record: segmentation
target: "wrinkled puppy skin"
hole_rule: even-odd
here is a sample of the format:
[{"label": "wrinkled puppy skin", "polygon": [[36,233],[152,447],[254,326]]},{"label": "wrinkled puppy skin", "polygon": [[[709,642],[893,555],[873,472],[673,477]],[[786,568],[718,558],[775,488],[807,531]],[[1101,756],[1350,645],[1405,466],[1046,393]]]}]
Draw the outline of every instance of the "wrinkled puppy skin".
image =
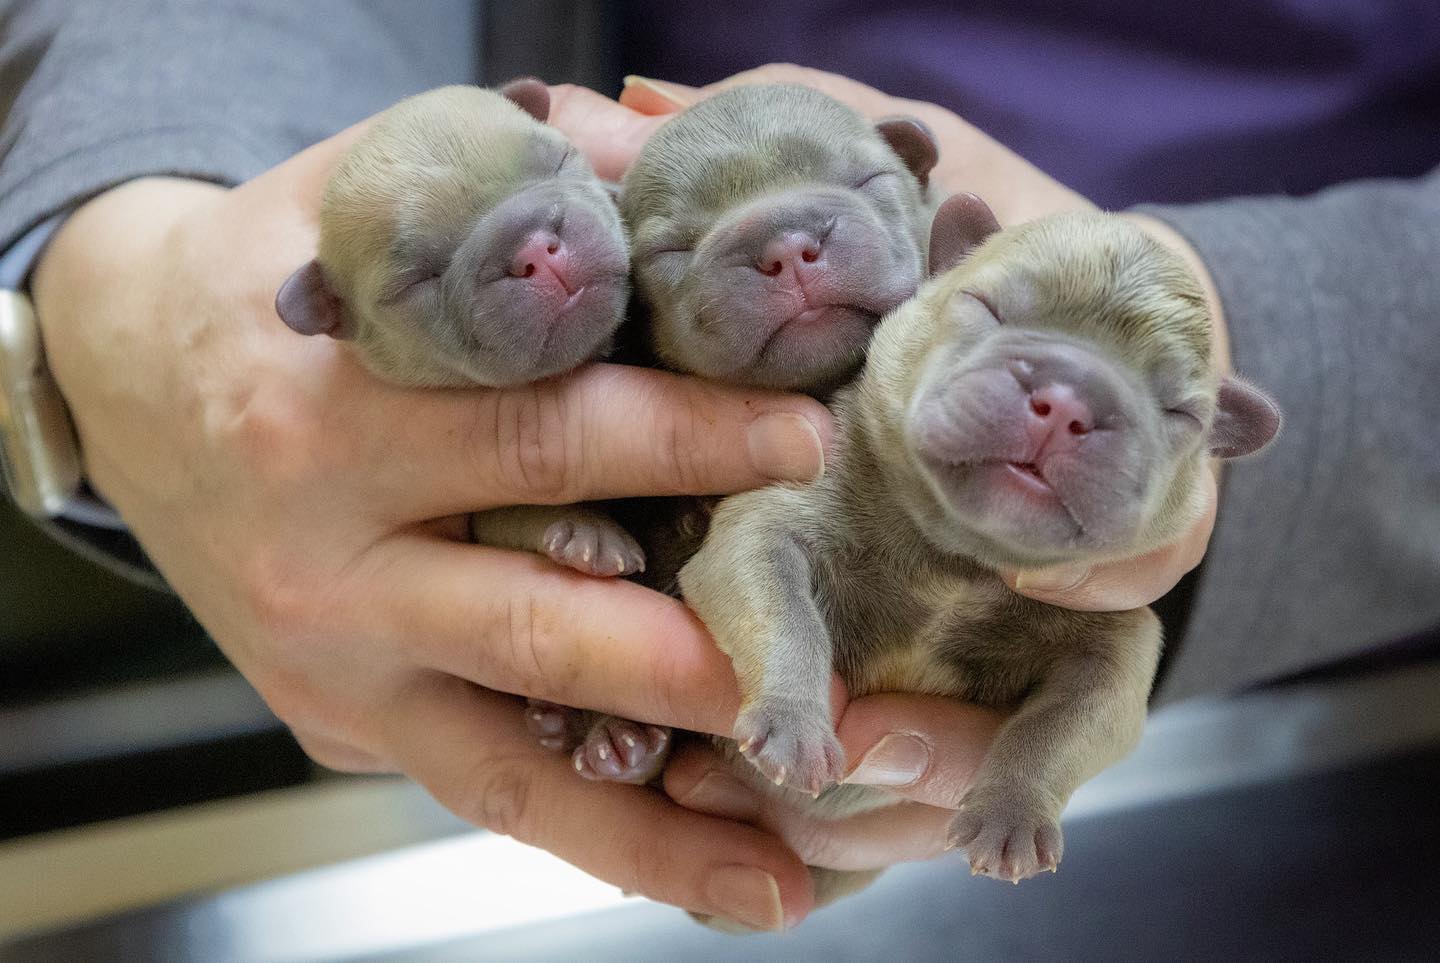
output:
[{"label": "wrinkled puppy skin", "polygon": [[[627,331],[635,361],[734,384],[826,395],[855,375],[879,318],[915,293],[922,277],[930,223],[926,180],[938,157],[935,141],[921,122],[899,116],[872,123],[828,95],[804,86],[767,84],[741,87],[718,94],[676,115],[651,137],[626,175],[620,197],[621,212],[632,233],[636,302]],[[674,594],[676,573],[700,545],[715,501],[707,498],[634,499],[606,507],[644,548],[643,584]],[[591,733],[572,752],[577,771],[589,778],[643,783],[658,773],[667,744],[646,738],[650,728],[597,714],[567,726]],[[538,735],[555,728],[555,706],[532,707],[532,727]]]},{"label": "wrinkled puppy skin", "polygon": [[872,123],[826,94],[800,85],[766,84],[735,88],[696,104],[661,127],[646,144],[625,177],[619,205],[634,239],[633,263],[641,323],[654,355],[664,367],[733,383],[823,395],[844,382],[858,369],[871,333],[881,317],[913,294],[922,278],[930,215],[926,205],[926,180],[939,155],[932,137],[917,119],[893,118]]},{"label": "wrinkled puppy skin", "polygon": [[731,658],[743,693],[735,743],[726,743],[738,775],[831,818],[889,804],[896,798],[880,789],[836,784],[847,769],[828,708],[829,678],[838,670],[853,697],[886,690],[945,695],[1009,711],[952,824],[950,844],[966,851],[973,872],[1016,881],[1057,866],[1062,854],[1061,810],[1078,785],[1128,752],[1140,735],[1161,643],[1159,621],[1149,609],[1091,614],[1046,605],[1011,592],[996,569],[1098,561],[1142,553],[1178,537],[1202,512],[1195,477],[1211,456],[1236,457],[1263,449],[1280,427],[1279,411],[1263,392],[1212,370],[1212,321],[1199,284],[1180,259],[1123,219],[1109,214],[1060,214],[1001,231],[978,198],[957,195],[938,211],[932,242],[933,278],[878,328],[863,373],[836,398],[838,442],[824,477],[806,486],[775,486],[722,501],[703,547],[679,574],[683,595]]},{"label": "wrinkled puppy skin", "polygon": [[410,97],[381,114],[343,158],[327,186],[321,205],[319,255],[288,280],[277,297],[277,313],[293,330],[351,340],[365,365],[388,382],[425,387],[507,387],[561,374],[608,351],[628,299],[628,244],[614,205],[583,157],[559,132],[542,123],[548,111],[548,91],[539,81],[521,80],[498,93],[474,87],[450,86]]},{"label": "wrinkled puppy skin", "polygon": [[[628,242],[610,194],[581,155],[559,132],[543,124],[549,112],[549,90],[539,81],[522,78],[495,92],[465,85],[439,88],[402,101],[379,116],[341,160],[321,200],[319,256],[296,271],[277,294],[276,312],[294,331],[349,340],[368,369],[388,382],[417,387],[505,387],[560,375],[609,352],[629,299]],[[471,517],[472,540],[496,547],[542,551],[558,562],[591,574],[630,574],[644,566],[640,549],[626,532],[601,513],[567,506],[536,506],[479,513]]]}]

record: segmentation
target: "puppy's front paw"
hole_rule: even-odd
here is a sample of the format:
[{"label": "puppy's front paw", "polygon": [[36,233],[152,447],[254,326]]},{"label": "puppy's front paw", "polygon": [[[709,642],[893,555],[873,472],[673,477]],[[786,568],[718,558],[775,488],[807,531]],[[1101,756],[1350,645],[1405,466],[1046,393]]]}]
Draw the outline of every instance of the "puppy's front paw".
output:
[{"label": "puppy's front paw", "polygon": [[828,708],[824,703],[781,699],[756,701],[740,713],[735,729],[735,738],[742,754],[776,785],[786,785],[814,795],[841,778],[844,771],[844,751],[835,735]]},{"label": "puppy's front paw", "polygon": [[543,534],[542,545],[544,553],[554,561],[585,574],[601,577],[621,577],[645,570],[645,555],[633,537],[615,522],[602,516],[578,515],[574,518],[553,522]]},{"label": "puppy's front paw", "polygon": [[1001,787],[977,787],[965,795],[950,830],[949,848],[964,848],[973,874],[980,874],[1017,883],[1044,870],[1056,871],[1063,852],[1063,838],[1054,809],[1023,793]]}]

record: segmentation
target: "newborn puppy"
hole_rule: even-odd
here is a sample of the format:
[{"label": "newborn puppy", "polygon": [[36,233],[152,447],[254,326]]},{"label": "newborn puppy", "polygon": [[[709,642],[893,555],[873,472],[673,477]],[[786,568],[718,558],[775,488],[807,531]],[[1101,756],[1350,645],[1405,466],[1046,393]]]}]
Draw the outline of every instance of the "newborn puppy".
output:
[{"label": "newborn puppy", "polygon": [[858,369],[875,323],[916,291],[921,278],[929,223],[924,186],[938,156],[933,138],[917,119],[894,118],[872,123],[828,95],[804,86],[769,84],[737,87],[692,106],[661,127],[646,144],[625,177],[619,206],[634,240],[633,265],[641,317],[652,354],[667,368],[738,384],[823,394],[847,380]]},{"label": "newborn puppy", "polygon": [[343,158],[327,187],[321,206],[319,256],[295,272],[276,296],[277,314],[295,331],[352,340],[366,366],[387,381],[414,386],[510,386],[564,373],[608,350],[628,299],[628,250],[624,231],[609,195],[578,151],[557,131],[543,124],[549,110],[548,90],[538,81],[521,79],[497,93],[475,87],[447,86],[406,99],[380,115]]},{"label": "newborn puppy", "polygon": [[[453,85],[408,98],[383,113],[346,154],[327,186],[321,205],[319,255],[293,274],[277,294],[276,312],[294,331],[351,340],[365,366],[392,383],[424,387],[500,387],[521,384],[564,373],[609,351],[629,297],[626,233],[609,194],[582,156],[559,132],[543,123],[549,113],[549,90],[537,80],[523,78],[495,91]],[[482,545],[542,551],[561,563],[597,574],[627,574],[642,566],[644,558],[634,540],[602,514],[573,506],[526,506],[471,515],[471,538]]]},{"label": "newborn puppy", "polygon": [[[1211,456],[1236,457],[1262,449],[1279,428],[1280,412],[1262,392],[1212,371],[1212,321],[1198,283],[1180,259],[1125,220],[1110,214],[1060,214],[1001,231],[977,198],[960,196],[941,207],[930,252],[938,275],[880,324],[861,377],[836,398],[838,446],[823,478],[805,486],[775,486],[724,500],[701,550],[679,573],[684,596],[732,659],[744,701],[729,748],[738,775],[831,818],[887,804],[895,798],[879,789],[836,784],[847,770],[827,701],[832,670],[841,674],[852,697],[888,690],[946,695],[1009,712],[953,821],[950,843],[965,850],[973,871],[1015,881],[1057,866],[1062,850],[1060,812],[1076,786],[1128,752],[1140,735],[1161,642],[1159,621],[1149,609],[1091,614],[1050,606],[1013,593],[995,571],[1134,556],[1177,538],[1201,513],[1196,477]],[[832,897],[872,877],[816,871],[818,891]]]},{"label": "newborn puppy", "polygon": [[[926,183],[939,155],[932,137],[920,121],[899,116],[873,123],[824,93],[802,86],[772,84],[737,87],[696,104],[662,126],[646,144],[625,177],[619,205],[634,240],[633,265],[637,296],[629,333],[638,344],[635,361],[742,385],[798,391],[824,397],[855,374],[879,317],[912,295],[920,283],[930,223]],[[668,745],[666,730],[596,713],[572,713],[552,704],[535,702],[526,717],[546,746],[573,750],[576,770],[587,777],[645,783],[658,772]],[[643,547],[644,584],[674,594],[678,569],[700,547],[714,499],[668,498],[613,503],[606,508]]]}]

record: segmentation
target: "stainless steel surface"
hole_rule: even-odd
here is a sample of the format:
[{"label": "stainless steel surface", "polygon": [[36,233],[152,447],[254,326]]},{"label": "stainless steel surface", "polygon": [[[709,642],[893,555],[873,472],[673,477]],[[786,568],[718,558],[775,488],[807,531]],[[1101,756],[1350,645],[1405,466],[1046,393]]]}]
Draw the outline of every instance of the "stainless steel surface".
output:
[{"label": "stainless steel surface", "polygon": [[1060,874],[1011,887],[969,877],[959,858],[897,868],[864,894],[822,912],[785,937],[728,938],[700,929],[676,911],[629,898],[544,854],[503,838],[473,834],[11,943],[0,954],[14,960],[140,959],[282,961],[348,959],[820,960],[875,959],[1309,959],[1333,941],[1345,958],[1404,959],[1429,936],[1440,939],[1440,880],[1431,871],[1440,851],[1440,664],[1377,675],[1253,692],[1230,700],[1185,704],[1156,714],[1137,753],[1084,788],[1067,814],[1067,857]]},{"label": "stainless steel surface", "polygon": [[197,675],[103,690],[28,707],[0,710],[0,774],[106,757],[114,757],[278,729],[282,726],[261,698],[239,674],[227,669]]}]

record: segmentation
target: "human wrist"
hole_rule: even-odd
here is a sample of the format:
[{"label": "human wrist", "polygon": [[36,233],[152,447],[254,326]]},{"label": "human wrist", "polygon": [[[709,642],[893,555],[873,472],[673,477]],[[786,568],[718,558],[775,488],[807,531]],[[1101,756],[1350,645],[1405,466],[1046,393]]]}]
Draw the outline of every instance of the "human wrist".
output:
[{"label": "human wrist", "polygon": [[79,288],[118,283],[134,287],[147,277],[156,252],[175,223],[184,215],[224,193],[225,189],[211,183],[186,179],[157,177],[132,180],[99,194],[78,207],[55,232],[33,267],[30,286],[38,321],[48,343],[61,336],[60,321],[68,325]]},{"label": "human wrist", "polygon": [[[203,182],[158,178],[133,181],[98,196],[77,209],[55,234],[32,274],[31,291],[50,369],[69,409],[80,443],[86,477],[94,489],[123,512],[126,506],[116,500],[116,462],[152,461],[139,453],[150,450],[146,433],[156,427],[156,417],[179,404],[169,370],[182,356],[183,337],[173,330],[177,317],[167,298],[184,300],[185,279],[177,266],[175,228],[183,219],[225,191]],[[141,396],[149,401],[137,408],[132,403]],[[194,366],[193,354],[185,363]]]}]

